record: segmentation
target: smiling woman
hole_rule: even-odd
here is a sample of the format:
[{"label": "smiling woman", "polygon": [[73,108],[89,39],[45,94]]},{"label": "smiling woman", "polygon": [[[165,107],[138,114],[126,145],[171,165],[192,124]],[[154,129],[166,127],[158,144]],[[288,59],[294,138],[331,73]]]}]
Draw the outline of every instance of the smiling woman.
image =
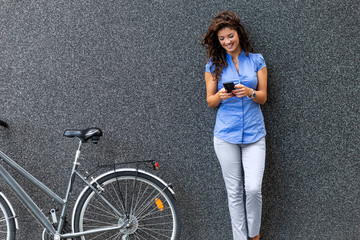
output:
[{"label": "smiling woman", "polygon": [[206,49],[208,59],[212,58],[211,59],[214,66],[214,77],[216,81],[219,78],[223,67],[227,67],[226,55],[226,51],[220,43],[218,33],[225,28],[228,28],[237,32],[239,39],[240,48],[245,51],[245,55],[248,56],[249,53],[252,52],[252,48],[249,42],[245,29],[241,23],[239,17],[234,13],[229,11],[225,11],[220,13],[214,18],[209,27],[202,40],[202,44]]},{"label": "smiling woman", "polygon": [[[229,11],[223,11],[214,18],[204,36],[202,43],[206,49],[208,60],[205,76],[208,106],[212,108],[219,107],[214,132],[214,148],[221,166],[227,192],[234,240],[248,240],[246,239],[258,240],[260,230],[262,202],[261,188],[265,165],[265,137],[266,133],[260,105],[266,103],[267,93],[267,72],[265,62],[261,54],[253,54],[245,30],[236,14]],[[224,88],[229,84],[235,88]]]},{"label": "smiling woman", "polygon": [[226,51],[226,52],[239,55],[240,51],[241,53],[241,48],[239,44],[239,37],[237,31],[233,29],[226,27],[218,31],[217,35],[218,37],[218,39],[221,45]]}]

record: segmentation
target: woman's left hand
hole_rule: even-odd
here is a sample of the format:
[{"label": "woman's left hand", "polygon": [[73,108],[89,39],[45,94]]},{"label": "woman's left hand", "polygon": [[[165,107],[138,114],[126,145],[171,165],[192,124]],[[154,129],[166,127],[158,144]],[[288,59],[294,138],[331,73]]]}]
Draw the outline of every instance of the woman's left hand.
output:
[{"label": "woman's left hand", "polygon": [[251,89],[241,84],[237,84],[236,86],[235,84],[235,90],[233,90],[233,94],[237,97],[243,97],[251,95],[252,91]]}]

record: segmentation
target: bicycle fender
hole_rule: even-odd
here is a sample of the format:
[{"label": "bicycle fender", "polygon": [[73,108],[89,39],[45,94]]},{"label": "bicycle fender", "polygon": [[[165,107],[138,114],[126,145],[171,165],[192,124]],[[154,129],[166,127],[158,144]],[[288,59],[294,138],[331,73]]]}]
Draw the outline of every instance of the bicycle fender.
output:
[{"label": "bicycle fender", "polygon": [[12,215],[12,217],[13,217],[15,221],[15,225],[16,229],[20,229],[19,228],[18,220],[16,214],[12,205],[8,199],[3,192],[0,192],[1,197],[3,198],[8,205],[11,211]]},{"label": "bicycle fender", "polygon": [[111,174],[115,172],[129,172],[127,171],[135,172],[139,172],[143,174],[147,175],[153,178],[154,178],[165,186],[171,193],[171,194],[175,195],[175,194],[174,190],[170,187],[168,183],[167,183],[163,180],[157,176],[146,171],[138,169],[132,168],[118,168],[120,169],[111,170],[100,175],[94,179],[91,183],[92,183],[105,176]]}]

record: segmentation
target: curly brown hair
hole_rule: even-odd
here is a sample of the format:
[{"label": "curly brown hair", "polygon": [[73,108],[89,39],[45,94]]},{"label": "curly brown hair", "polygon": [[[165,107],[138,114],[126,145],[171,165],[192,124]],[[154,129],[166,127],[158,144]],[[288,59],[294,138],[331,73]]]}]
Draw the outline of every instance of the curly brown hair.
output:
[{"label": "curly brown hair", "polygon": [[225,49],[221,46],[217,35],[218,31],[228,27],[229,28],[238,32],[240,45],[246,56],[248,56],[253,50],[249,42],[248,37],[244,28],[239,18],[235,12],[229,11],[223,11],[218,13],[212,21],[207,31],[203,37],[201,44],[205,47],[208,62],[211,58],[212,66],[211,64],[210,69],[214,64],[215,66],[214,72],[212,73],[214,80],[219,81],[221,77],[221,75],[223,68],[228,66],[226,59],[226,53]]}]

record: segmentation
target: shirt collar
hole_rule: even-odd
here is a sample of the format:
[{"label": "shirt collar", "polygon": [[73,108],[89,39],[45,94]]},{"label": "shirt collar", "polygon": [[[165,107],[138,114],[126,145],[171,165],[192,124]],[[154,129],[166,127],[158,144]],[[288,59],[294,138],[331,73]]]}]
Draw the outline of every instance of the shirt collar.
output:
[{"label": "shirt collar", "polygon": [[[228,53],[226,51],[226,58],[227,62],[228,60],[232,60],[232,56]],[[245,56],[245,53],[243,49],[240,54],[238,59],[239,59],[244,56]]]}]

